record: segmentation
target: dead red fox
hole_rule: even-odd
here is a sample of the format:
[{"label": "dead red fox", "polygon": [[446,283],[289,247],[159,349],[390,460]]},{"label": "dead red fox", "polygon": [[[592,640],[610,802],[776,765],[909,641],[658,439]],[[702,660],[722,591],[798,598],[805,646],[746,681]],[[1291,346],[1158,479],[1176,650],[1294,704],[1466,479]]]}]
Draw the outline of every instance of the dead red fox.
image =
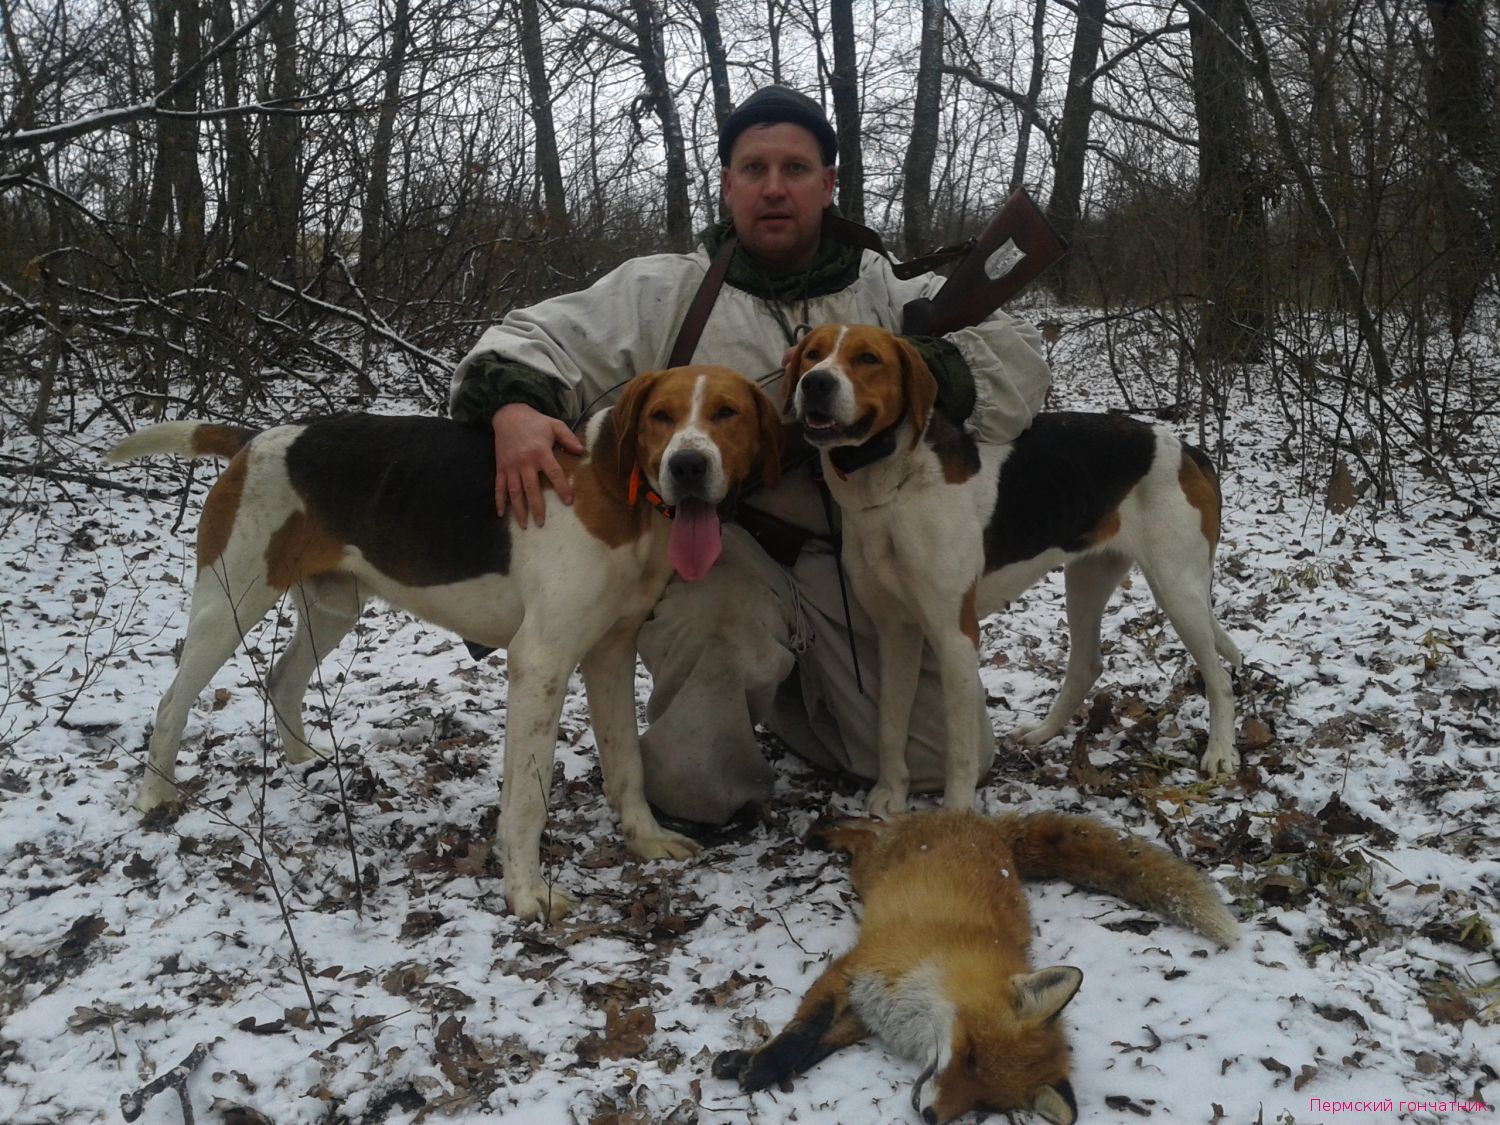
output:
[{"label": "dead red fox", "polygon": [[1068,1077],[1068,1049],[1058,1014],[1076,993],[1084,974],[1070,965],[1031,971],[1028,959],[1030,924],[1020,880],[1060,878],[1084,888],[1105,891],[1201,933],[1227,948],[1237,942],[1237,925],[1206,876],[1163,849],[1085,817],[1048,813],[987,817],[967,811],[937,810],[882,820],[845,820],[819,833],[827,845],[851,854],[853,883],[865,906],[858,942],[813,983],[786,1029],[755,1051],[726,1051],[715,1060],[714,1073],[752,1092],[788,1079],[870,1032],[924,1067],[912,1095],[913,1107],[929,1125],[950,1121],[969,1110],[1032,1110],[1057,1125],[1072,1125],[1078,1112]]}]

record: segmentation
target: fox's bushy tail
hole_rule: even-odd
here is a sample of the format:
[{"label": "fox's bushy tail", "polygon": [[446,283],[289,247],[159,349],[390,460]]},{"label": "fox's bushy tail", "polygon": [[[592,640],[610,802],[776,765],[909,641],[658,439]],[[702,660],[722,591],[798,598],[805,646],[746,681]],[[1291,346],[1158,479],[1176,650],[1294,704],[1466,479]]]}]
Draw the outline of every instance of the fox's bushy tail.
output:
[{"label": "fox's bushy tail", "polygon": [[105,455],[112,464],[158,454],[172,454],[193,458],[210,457],[231,458],[255,435],[256,431],[231,425],[190,421],[170,421],[145,428],[125,437]]},{"label": "fox's bushy tail", "polygon": [[1199,870],[1160,847],[1087,817],[1046,812],[997,818],[996,823],[1010,839],[1022,878],[1065,880],[1079,887],[1108,893],[1201,934],[1227,948],[1238,943],[1238,924],[1221,900],[1214,884]]}]

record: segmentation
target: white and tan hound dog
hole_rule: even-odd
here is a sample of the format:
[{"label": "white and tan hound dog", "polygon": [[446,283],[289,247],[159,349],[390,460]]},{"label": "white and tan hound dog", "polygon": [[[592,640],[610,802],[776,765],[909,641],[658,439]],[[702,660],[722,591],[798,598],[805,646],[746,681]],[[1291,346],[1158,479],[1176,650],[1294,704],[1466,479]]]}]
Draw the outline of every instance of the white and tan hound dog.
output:
[{"label": "white and tan hound dog", "polygon": [[[682,858],[698,850],[693,841],[659,827],[645,800],[635,714],[635,636],[675,569],[689,579],[705,574],[719,550],[717,509],[757,465],[774,482],[782,437],[779,412],[754,383],[725,368],[695,366],[639,375],[626,386],[616,406],[590,420],[587,455],[564,460],[576,495],[572,507],[556,506],[544,525],[521,529],[494,514],[494,441],[489,431],[438,418],[351,415],[276,427],[257,434],[228,426],[177,421],[154,426],[124,439],[109,455],[114,462],[161,452],[231,459],[207,497],[197,535],[198,574],[178,673],[159,704],[145,778],[135,805],[144,812],[175,797],[174,765],[188,710],[246,633],[286,593],[299,611],[296,633],[268,676],[268,693],[288,761],[301,762],[315,755],[304,734],[300,705],[316,665],[352,628],[372,595],[480,644],[508,649],[509,689],[500,829],[508,903],[519,917],[556,920],[573,902],[542,880],[539,858],[559,722],[569,675],[581,663],[607,791],[631,850],[643,858]],[[643,485],[676,511],[674,520],[635,500]]]},{"label": "white and tan hound dog", "polygon": [[978,779],[978,620],[1002,607],[1055,566],[1064,565],[1070,657],[1062,688],[1043,722],[1021,736],[1036,745],[1060,733],[1102,670],[1098,632],[1107,600],[1132,564],[1137,565],[1202,672],[1210,707],[1210,735],[1200,768],[1211,777],[1238,769],[1232,684],[1216,653],[1238,666],[1240,653],[1211,613],[1210,577],[1219,531],[1221,499],[1216,475],[1208,458],[1161,427],[1110,414],[1043,413],[1018,439],[1008,445],[980,445],[933,409],[937,383],[914,347],[881,328],[830,324],[808,334],[787,366],[786,403],[823,460],[826,482],[842,513],[843,560],[854,592],[876,624],[880,654],[879,779],[868,800],[871,813],[887,816],[905,808],[908,787],[907,732],[924,638],[938,656],[947,718],[946,805],[970,807]]}]

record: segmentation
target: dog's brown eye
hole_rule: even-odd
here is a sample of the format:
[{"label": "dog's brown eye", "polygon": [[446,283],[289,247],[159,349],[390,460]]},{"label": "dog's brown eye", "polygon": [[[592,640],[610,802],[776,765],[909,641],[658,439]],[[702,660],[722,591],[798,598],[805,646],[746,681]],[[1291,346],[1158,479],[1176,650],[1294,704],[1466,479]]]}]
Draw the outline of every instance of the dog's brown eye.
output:
[{"label": "dog's brown eye", "polygon": [[715,410],[712,416],[712,420],[716,422],[723,422],[739,415],[737,409],[729,405],[724,405]]},{"label": "dog's brown eye", "polygon": [[872,353],[867,352],[859,354],[856,358],[856,362],[863,365],[871,365],[878,364],[880,361],[878,357]]},{"label": "dog's brown eye", "polygon": [[819,350],[815,348],[809,348],[804,354],[804,359],[815,361],[822,357]]},{"label": "dog's brown eye", "polygon": [[977,1048],[971,1044],[965,1054],[963,1062],[965,1069],[971,1073],[977,1072],[978,1064]]},{"label": "dog's brown eye", "polygon": [[666,409],[657,409],[651,413],[650,417],[652,421],[659,423],[668,425],[672,424],[674,420],[671,414]]}]

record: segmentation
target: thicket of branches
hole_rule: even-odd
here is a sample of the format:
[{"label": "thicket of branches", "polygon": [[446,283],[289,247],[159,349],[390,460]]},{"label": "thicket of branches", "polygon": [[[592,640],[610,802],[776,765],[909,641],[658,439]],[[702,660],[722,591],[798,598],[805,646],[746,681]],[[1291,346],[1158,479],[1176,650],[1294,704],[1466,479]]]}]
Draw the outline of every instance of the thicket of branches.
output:
[{"label": "thicket of branches", "polygon": [[78,388],[166,413],[235,413],[288,386],[304,411],[329,407],[326,388],[350,373],[369,399],[395,378],[440,402],[449,364],[506,308],[585,283],[630,253],[687,246],[719,209],[715,125],[751,88],[777,80],[822,98],[841,133],[840,205],[910,254],[974,231],[1014,186],[1029,186],[1076,248],[1050,281],[1068,316],[1109,318],[1112,362],[1127,394],[1198,404],[1209,422],[1248,363],[1269,368],[1279,401],[1328,463],[1330,447],[1360,462],[1380,496],[1394,458],[1419,455],[1461,487],[1464,433],[1496,403],[1496,356],[1478,346],[1496,331],[1500,202],[1500,0],[922,0],[506,0],[482,5],[453,0],[155,0],[139,5],[70,0],[0,0],[6,66],[0,69],[0,340],[4,411],[43,432]]}]

